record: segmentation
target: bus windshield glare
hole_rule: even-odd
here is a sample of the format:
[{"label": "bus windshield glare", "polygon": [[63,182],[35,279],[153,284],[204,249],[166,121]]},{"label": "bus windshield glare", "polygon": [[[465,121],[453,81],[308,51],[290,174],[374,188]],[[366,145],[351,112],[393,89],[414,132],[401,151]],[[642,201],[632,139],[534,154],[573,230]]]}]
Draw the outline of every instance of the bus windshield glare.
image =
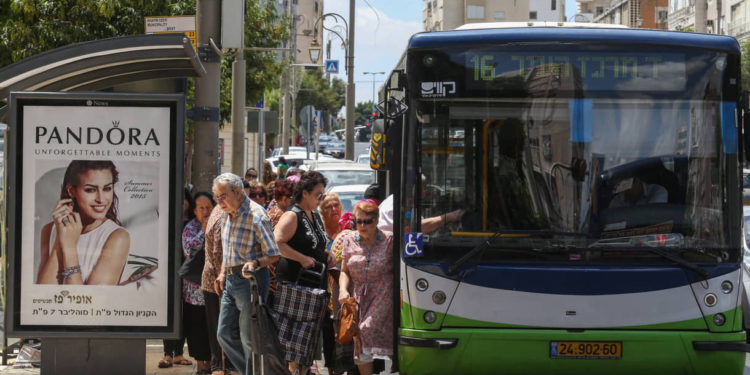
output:
[{"label": "bus windshield glare", "polygon": [[737,163],[736,100],[725,95],[727,55],[709,51],[647,50],[635,55],[604,46],[573,46],[541,48],[537,45],[467,49],[417,50],[409,55],[411,82],[409,104],[412,109],[407,161],[403,222],[405,230],[420,231],[421,221],[461,209],[461,219],[428,234],[424,241],[424,260],[452,262],[491,237],[491,242],[478,261],[631,262],[669,262],[644,248],[672,249],[686,259],[702,263],[736,262],[739,258],[738,242],[726,218],[738,202],[728,201],[727,174],[738,172],[727,167]]}]

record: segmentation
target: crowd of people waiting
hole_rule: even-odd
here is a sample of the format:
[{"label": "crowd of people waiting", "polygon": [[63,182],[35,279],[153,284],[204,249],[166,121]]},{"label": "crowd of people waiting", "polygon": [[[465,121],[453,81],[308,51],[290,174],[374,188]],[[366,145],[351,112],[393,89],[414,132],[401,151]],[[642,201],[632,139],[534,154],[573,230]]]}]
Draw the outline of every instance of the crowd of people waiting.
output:
[{"label": "crowd of people waiting", "polygon": [[[186,258],[201,249],[205,252],[205,263],[200,283],[182,279],[183,322],[182,339],[164,341],[164,357],[159,363],[160,368],[193,364],[182,352],[186,340],[189,353],[197,362],[198,374],[225,375],[236,373],[248,375],[253,373],[253,349],[251,345],[251,277],[257,286],[262,299],[270,306],[284,296],[275,292],[279,283],[296,283],[301,270],[324,265],[327,277],[321,287],[326,289],[331,297],[325,308],[320,341],[309,358],[318,358],[321,351],[329,374],[372,374],[384,370],[384,358],[393,355],[392,296],[392,232],[378,228],[379,217],[383,216],[379,209],[377,189],[368,189],[365,199],[355,204],[351,213],[342,213],[342,205],[337,194],[325,192],[327,181],[319,172],[290,168],[283,160],[276,172],[267,161],[261,174],[253,168],[247,169],[244,179],[231,173],[222,174],[214,179],[212,192],[184,193],[182,247]],[[336,340],[341,302],[352,296],[357,302],[359,314],[358,331],[352,343],[340,344]],[[315,362],[287,353],[285,357],[290,374],[315,373]]]}]

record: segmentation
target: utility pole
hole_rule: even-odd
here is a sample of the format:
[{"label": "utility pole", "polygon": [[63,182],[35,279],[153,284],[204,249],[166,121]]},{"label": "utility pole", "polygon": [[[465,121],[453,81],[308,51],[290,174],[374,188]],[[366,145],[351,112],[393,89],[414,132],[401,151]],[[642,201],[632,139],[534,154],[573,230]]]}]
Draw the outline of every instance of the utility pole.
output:
[{"label": "utility pole", "polygon": [[349,160],[354,160],[354,130],[355,96],[354,71],[355,20],[355,0],[349,0],[349,20],[348,29],[349,35],[347,45],[348,49],[347,58],[347,82],[345,106],[346,104],[345,158]]},{"label": "utility pole", "polygon": [[[243,0],[242,13],[240,20],[240,48],[237,49],[236,55],[232,67],[232,169],[235,174],[239,176],[244,176],[245,160],[245,147],[244,138],[246,130],[246,113],[245,109],[246,101],[246,67],[244,57],[244,21],[245,9]],[[261,111],[260,116],[264,114]]]},{"label": "utility pole", "polygon": [[[294,66],[290,65],[288,70],[282,80],[283,104],[281,145],[282,149],[281,154],[286,155],[289,151],[290,132],[293,108],[293,103],[292,99],[293,91],[292,87],[293,83],[292,75],[294,74]],[[289,44],[290,48],[289,52],[284,53],[287,59],[291,58],[291,64],[296,63],[296,10],[291,0],[287,0],[287,13],[291,20],[291,28],[290,33],[291,39]]]},{"label": "utility pole", "polygon": [[210,46],[211,40],[219,40],[220,30],[221,0],[197,0],[198,37],[199,51],[202,62],[206,70],[206,76],[196,78],[196,95],[195,106],[191,114],[194,121],[194,132],[195,138],[193,159],[191,175],[195,191],[211,191],[213,180],[219,172],[218,135],[218,127],[220,119],[219,108],[220,59]]},{"label": "utility pole", "polygon": [[707,14],[706,16],[707,9],[707,5],[706,0],[695,0],[695,31],[698,33],[706,33],[706,22]]}]

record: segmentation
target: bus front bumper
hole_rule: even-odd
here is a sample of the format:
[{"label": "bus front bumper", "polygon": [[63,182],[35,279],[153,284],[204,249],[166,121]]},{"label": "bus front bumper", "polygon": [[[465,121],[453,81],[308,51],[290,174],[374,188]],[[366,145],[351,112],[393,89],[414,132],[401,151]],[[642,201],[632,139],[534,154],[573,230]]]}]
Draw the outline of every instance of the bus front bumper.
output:
[{"label": "bus front bumper", "polygon": [[[746,353],[750,351],[750,345],[745,344],[745,332],[715,333],[703,331],[671,331],[597,330],[573,331],[563,330],[529,329],[446,328],[436,331],[405,329],[399,329],[399,355],[400,373],[405,375],[472,374],[603,374],[613,375],[620,374],[743,374]],[[550,353],[551,341],[596,342],[622,342],[622,357],[615,359],[567,359],[553,358]]]}]

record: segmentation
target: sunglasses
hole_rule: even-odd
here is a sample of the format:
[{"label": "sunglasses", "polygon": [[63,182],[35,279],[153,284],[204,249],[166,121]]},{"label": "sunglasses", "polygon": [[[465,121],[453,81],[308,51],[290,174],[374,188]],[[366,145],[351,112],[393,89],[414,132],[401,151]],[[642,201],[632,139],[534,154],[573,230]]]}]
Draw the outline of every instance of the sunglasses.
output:
[{"label": "sunglasses", "polygon": [[256,174],[246,174],[245,177],[252,178],[256,178],[259,176]]},{"label": "sunglasses", "polygon": [[325,199],[325,193],[322,193],[318,195],[317,198],[318,201],[321,201]]},{"label": "sunglasses", "polygon": [[368,225],[373,223],[374,221],[374,219],[370,218],[371,219],[359,220],[354,220],[354,223],[358,225]]},{"label": "sunglasses", "polygon": [[261,193],[252,193],[248,195],[251,198],[257,198],[261,197],[264,198],[266,197],[265,194]]}]

